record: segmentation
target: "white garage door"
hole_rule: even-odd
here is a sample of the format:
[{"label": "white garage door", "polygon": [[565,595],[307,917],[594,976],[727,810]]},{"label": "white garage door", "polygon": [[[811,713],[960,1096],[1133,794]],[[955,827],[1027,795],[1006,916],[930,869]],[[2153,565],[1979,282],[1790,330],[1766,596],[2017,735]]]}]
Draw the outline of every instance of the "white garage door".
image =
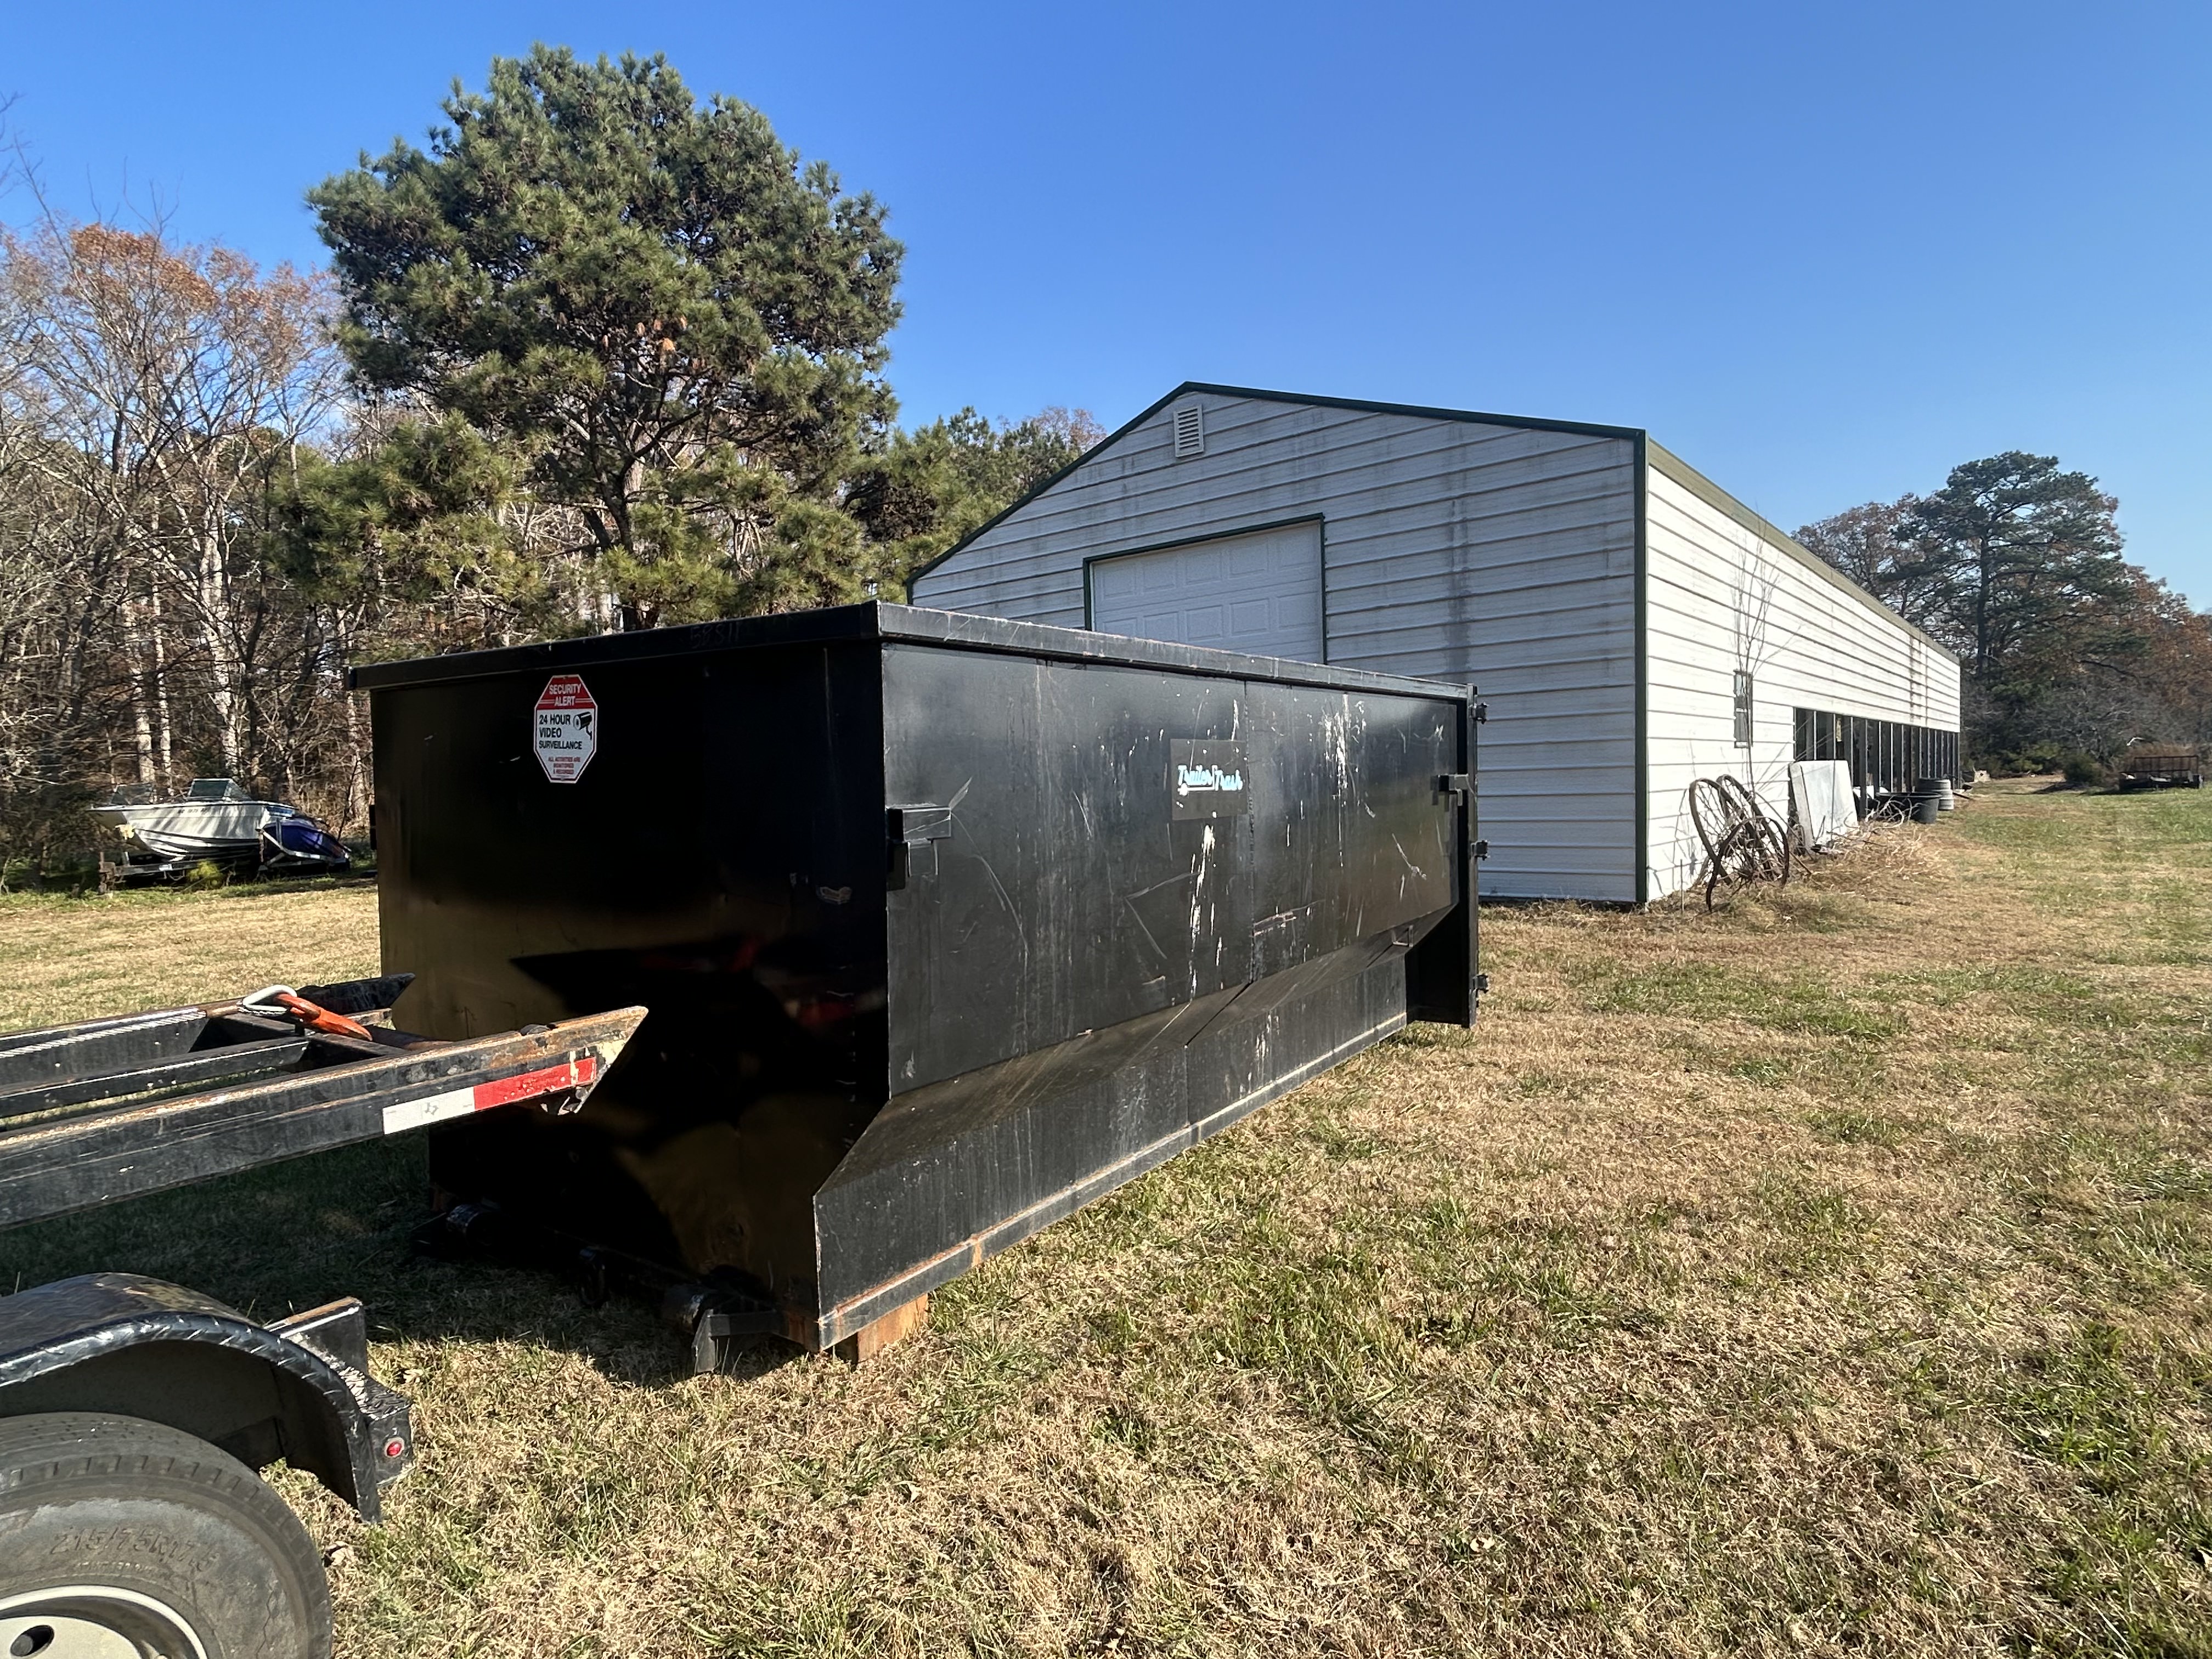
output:
[{"label": "white garage door", "polygon": [[1153,551],[1095,560],[1089,566],[1091,626],[1099,631],[1320,663],[1323,659],[1321,524],[1313,521]]}]

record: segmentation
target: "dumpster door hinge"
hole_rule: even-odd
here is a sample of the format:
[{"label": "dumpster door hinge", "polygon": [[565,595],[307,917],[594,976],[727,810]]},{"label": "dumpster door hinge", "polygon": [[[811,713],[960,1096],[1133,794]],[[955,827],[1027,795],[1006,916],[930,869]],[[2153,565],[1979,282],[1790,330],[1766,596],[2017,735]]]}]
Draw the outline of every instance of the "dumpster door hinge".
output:
[{"label": "dumpster door hinge", "polygon": [[1490,855],[1490,845],[1486,839],[1479,839],[1474,842],[1473,848],[1473,856],[1479,860],[1486,860]]},{"label": "dumpster door hinge", "polygon": [[1489,713],[1486,702],[1478,701],[1473,704],[1470,712],[1474,720],[1477,725],[1486,724]]},{"label": "dumpster door hinge", "polygon": [[894,890],[905,887],[910,874],[933,878],[936,872],[934,842],[951,837],[951,807],[924,804],[889,807],[886,811],[888,853],[888,886]]}]

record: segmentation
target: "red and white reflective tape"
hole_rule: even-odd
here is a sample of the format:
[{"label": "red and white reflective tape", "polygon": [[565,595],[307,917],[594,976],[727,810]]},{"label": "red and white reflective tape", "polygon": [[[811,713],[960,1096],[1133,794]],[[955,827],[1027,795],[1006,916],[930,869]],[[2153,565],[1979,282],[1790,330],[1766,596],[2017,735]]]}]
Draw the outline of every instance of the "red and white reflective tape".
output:
[{"label": "red and white reflective tape", "polygon": [[391,1134],[500,1106],[522,1103],[591,1085],[599,1066],[596,1054],[586,1054],[562,1064],[468,1087],[449,1090],[383,1109],[383,1133]]}]

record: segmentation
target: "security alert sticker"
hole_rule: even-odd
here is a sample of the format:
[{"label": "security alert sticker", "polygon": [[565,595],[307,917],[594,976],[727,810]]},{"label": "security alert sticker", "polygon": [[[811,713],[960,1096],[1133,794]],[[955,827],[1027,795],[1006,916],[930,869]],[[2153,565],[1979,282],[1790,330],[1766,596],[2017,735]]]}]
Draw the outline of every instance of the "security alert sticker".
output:
[{"label": "security alert sticker", "polygon": [[534,707],[534,750],[546,776],[553,784],[576,783],[596,752],[599,732],[599,707],[581,678],[572,674],[551,678]]}]

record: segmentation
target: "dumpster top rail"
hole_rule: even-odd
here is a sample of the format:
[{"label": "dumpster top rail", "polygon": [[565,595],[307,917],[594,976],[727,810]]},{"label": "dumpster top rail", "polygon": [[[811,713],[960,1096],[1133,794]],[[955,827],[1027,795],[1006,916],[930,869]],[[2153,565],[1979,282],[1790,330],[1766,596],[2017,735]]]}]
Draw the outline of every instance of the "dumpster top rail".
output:
[{"label": "dumpster top rail", "polygon": [[1337,690],[1450,698],[1466,692],[1459,684],[1050,625],[872,601],[848,605],[360,665],[349,671],[349,686],[363,690],[490,677],[526,671],[555,671],[684,657],[707,651],[877,640],[1011,653],[1047,660],[1109,664],[1218,677],[1232,675]]},{"label": "dumpster top rail", "polygon": [[442,1042],[392,1029],[388,1011],[411,976],[402,975],[112,1018],[0,1035],[0,1227],[42,1219],[500,1107],[527,1104],[559,1115],[579,1109],[646,1016],[636,1006],[479,1038]]}]

